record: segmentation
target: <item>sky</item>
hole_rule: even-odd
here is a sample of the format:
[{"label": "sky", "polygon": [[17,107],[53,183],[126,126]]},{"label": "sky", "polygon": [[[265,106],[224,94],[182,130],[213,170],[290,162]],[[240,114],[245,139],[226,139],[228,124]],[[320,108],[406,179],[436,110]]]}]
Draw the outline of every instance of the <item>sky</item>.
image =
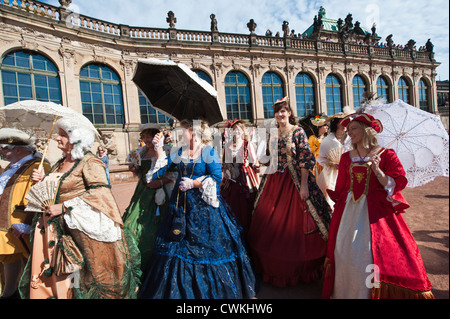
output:
[{"label": "sky", "polygon": [[[442,63],[437,69],[437,80],[449,80],[449,0],[368,0],[364,1],[358,0],[275,0],[214,0],[95,0],[73,0],[70,9],[77,13],[117,24],[145,27],[168,28],[166,20],[168,11],[173,11],[177,19],[176,28],[181,29],[205,31],[210,31],[210,14],[215,13],[219,32],[249,34],[247,24],[251,18],[258,24],[255,32],[259,35],[264,35],[267,29],[271,29],[274,35],[278,30],[282,34],[281,27],[283,20],[289,21],[289,27],[297,33],[303,33],[312,23],[314,17],[318,12],[321,5],[325,8],[327,18],[334,19],[345,18],[348,13],[352,13],[353,22],[360,21],[361,25],[369,30],[376,22],[376,31],[384,43],[386,36],[392,33],[395,44],[405,45],[409,39],[415,40],[417,48],[425,44],[429,37],[434,45],[435,57],[436,61]],[[55,0],[46,0],[42,1],[59,7],[59,2]]]}]

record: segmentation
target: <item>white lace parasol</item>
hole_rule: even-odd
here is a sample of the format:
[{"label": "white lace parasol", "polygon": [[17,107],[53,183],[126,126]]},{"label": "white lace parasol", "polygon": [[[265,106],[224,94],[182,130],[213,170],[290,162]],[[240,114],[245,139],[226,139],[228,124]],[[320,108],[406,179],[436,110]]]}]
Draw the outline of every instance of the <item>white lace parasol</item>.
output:
[{"label": "white lace parasol", "polygon": [[439,116],[435,115],[412,106],[400,100],[388,104],[375,105],[365,110],[365,112],[380,120],[383,126],[383,132],[377,135],[380,146],[394,149],[402,164],[406,172],[406,176],[408,180],[408,187],[415,187],[423,185],[433,180],[438,176],[449,177],[449,136],[442,123]]}]

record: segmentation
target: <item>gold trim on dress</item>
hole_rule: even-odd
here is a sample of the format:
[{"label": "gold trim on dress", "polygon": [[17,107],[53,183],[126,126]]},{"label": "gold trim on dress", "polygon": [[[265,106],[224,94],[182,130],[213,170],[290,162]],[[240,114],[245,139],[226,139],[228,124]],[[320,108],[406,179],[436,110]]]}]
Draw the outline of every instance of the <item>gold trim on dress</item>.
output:
[{"label": "gold trim on dress", "polygon": [[[352,198],[353,202],[358,203],[364,196],[365,194],[367,197],[369,187],[370,177],[370,166],[366,163],[363,164],[352,162],[350,166],[349,171],[351,177],[350,179],[351,181],[349,190],[352,194]],[[360,195],[358,199],[355,199],[355,196],[353,190],[353,186],[355,178],[360,184],[363,180],[366,176],[364,190],[362,194]],[[356,166],[364,167],[366,168],[366,172],[353,172],[353,167],[355,167]]]},{"label": "gold trim on dress", "polygon": [[[296,171],[292,163],[292,135],[297,126],[294,126],[287,137],[286,146],[287,162],[287,166],[291,175],[291,176],[300,196],[300,187],[301,183],[300,182]],[[319,229],[319,231],[325,241],[329,240],[328,239],[328,231],[318,214],[316,209],[308,197],[305,201],[308,207],[308,209],[316,224]]]}]

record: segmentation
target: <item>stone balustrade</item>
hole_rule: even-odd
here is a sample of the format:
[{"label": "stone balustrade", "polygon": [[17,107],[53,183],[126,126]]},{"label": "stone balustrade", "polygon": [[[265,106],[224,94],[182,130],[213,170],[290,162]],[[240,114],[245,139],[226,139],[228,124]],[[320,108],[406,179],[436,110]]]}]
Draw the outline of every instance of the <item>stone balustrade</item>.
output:
[{"label": "stone balustrade", "polygon": [[174,28],[163,29],[155,28],[138,27],[116,24],[75,13],[63,7],[57,7],[37,1],[27,0],[0,0],[0,10],[23,10],[29,14],[33,14],[63,23],[72,28],[79,28],[80,30],[93,31],[102,35],[120,38],[131,38],[137,42],[154,41],[174,41],[194,43],[248,46],[268,47],[309,51],[314,50],[324,52],[341,53],[355,55],[366,55],[372,57],[421,60],[425,61],[434,60],[434,54],[429,52],[405,50],[395,48],[379,47],[371,45],[334,42],[286,37],[259,36],[253,33],[247,34],[240,34],[184,30],[178,30]]}]

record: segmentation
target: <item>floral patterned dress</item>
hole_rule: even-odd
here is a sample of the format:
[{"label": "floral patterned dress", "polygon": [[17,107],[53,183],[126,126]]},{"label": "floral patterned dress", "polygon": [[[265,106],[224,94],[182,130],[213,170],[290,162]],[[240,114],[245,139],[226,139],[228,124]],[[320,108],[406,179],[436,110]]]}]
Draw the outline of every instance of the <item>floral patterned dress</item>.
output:
[{"label": "floral patterned dress", "polygon": [[[300,281],[308,282],[320,278],[326,250],[326,241],[328,234],[328,228],[331,217],[331,209],[317,185],[311,170],[315,164],[315,158],[309,147],[308,140],[302,127],[294,127],[285,137],[281,136],[278,140],[277,146],[278,152],[278,162],[276,172],[263,176],[255,206],[248,236],[248,240],[255,263],[256,272],[261,273],[263,281],[268,282],[281,287],[291,285],[295,285]],[[309,170],[308,182],[309,200],[303,201],[300,197],[301,167]]]}]

